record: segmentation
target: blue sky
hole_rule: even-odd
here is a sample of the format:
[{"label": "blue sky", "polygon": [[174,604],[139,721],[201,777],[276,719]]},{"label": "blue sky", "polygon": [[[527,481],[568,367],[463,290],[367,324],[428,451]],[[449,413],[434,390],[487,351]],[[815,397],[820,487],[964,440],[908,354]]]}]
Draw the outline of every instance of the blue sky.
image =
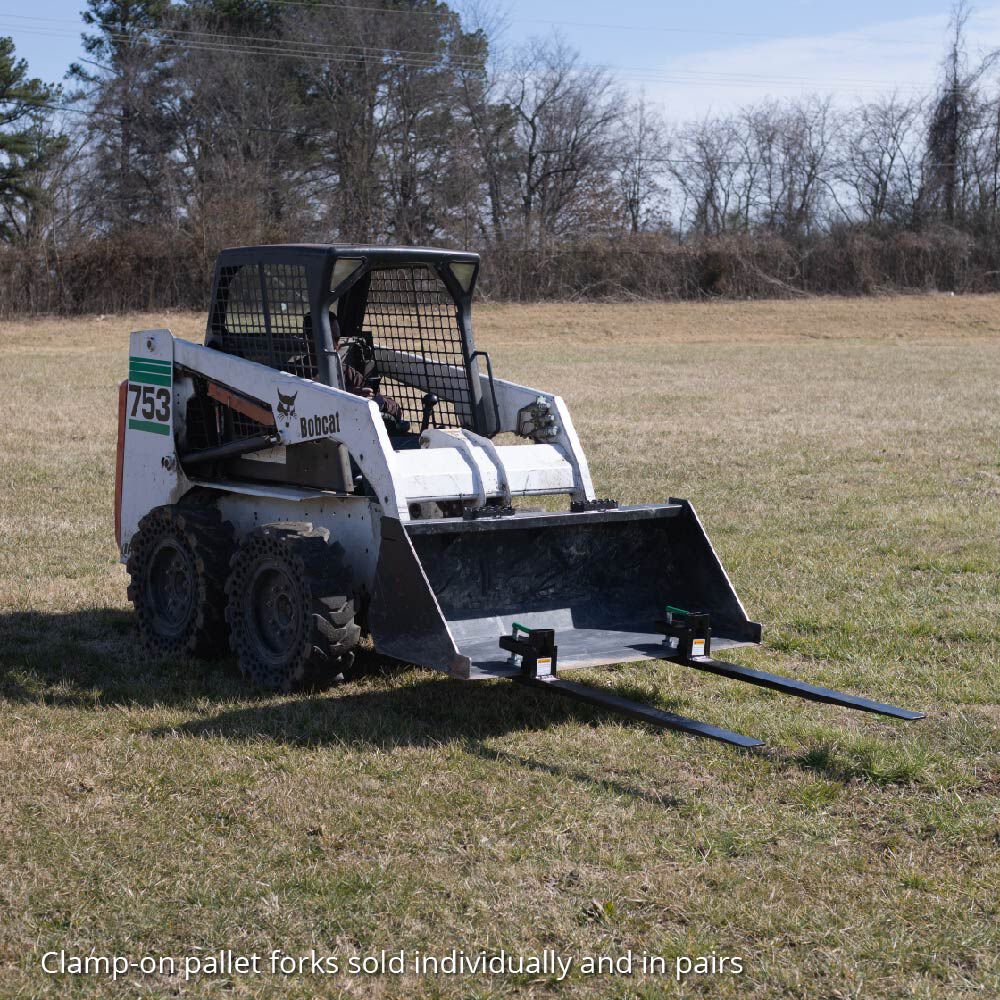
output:
[{"label": "blue sky", "polygon": [[[896,89],[902,92],[926,89],[933,80],[943,49],[949,0],[775,0],[753,3],[736,0],[687,0],[683,3],[645,0],[506,0],[505,39],[513,44],[558,30],[587,60],[614,68],[629,87],[642,90],[674,120],[731,108],[747,101],[811,91],[830,93],[845,101]],[[19,54],[28,59],[32,73],[52,82],[61,79],[70,62],[79,55],[80,0],[35,0],[30,4],[0,0],[0,33],[13,36]],[[973,48],[1000,47],[1000,1],[979,4],[969,30]]]}]

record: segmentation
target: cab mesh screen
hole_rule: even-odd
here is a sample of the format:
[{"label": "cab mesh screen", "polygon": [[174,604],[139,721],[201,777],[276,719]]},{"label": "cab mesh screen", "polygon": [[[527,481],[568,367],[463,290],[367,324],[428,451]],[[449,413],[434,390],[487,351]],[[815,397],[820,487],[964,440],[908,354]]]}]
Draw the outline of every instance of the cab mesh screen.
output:
[{"label": "cab mesh screen", "polygon": [[213,307],[210,326],[212,342],[228,353],[309,379],[317,379],[317,367],[313,339],[304,318],[309,315],[307,273],[303,266],[279,264],[250,264],[223,268],[220,274],[218,297]]},{"label": "cab mesh screen", "polygon": [[365,329],[371,333],[382,393],[395,399],[414,429],[418,428],[423,414],[423,395],[433,391],[441,400],[435,408],[432,426],[475,429],[468,370],[454,300],[441,280],[431,269],[418,265],[372,269],[365,313]]}]

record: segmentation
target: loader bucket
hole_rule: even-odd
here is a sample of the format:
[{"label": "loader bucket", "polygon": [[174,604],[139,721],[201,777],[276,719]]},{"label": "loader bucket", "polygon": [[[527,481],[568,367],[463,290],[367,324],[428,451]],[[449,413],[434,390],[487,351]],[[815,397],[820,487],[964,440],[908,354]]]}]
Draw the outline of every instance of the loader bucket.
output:
[{"label": "loader bucket", "polygon": [[668,606],[711,614],[713,649],[760,641],[760,626],[748,618],[690,503],[673,499],[666,504],[577,513],[520,513],[509,517],[472,520],[445,519],[407,522],[383,518],[382,542],[368,619],[376,648],[384,654],[463,677],[505,676],[519,671],[498,644],[515,621],[529,628],[555,628],[561,669],[666,657],[672,654],[654,624]]}]

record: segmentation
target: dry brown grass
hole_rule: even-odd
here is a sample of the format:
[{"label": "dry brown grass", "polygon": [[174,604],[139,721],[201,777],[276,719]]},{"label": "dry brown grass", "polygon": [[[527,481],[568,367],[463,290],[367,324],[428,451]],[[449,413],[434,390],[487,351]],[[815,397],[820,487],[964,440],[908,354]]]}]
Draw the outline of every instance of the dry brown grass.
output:
[{"label": "dry brown grass", "polygon": [[[930,710],[929,719],[908,727],[649,664],[592,673],[592,678],[685,713],[763,737],[772,749],[754,757],[553,703],[504,684],[464,685],[423,672],[391,670],[326,692],[260,698],[243,688],[231,665],[149,664],[137,652],[111,533],[115,383],[125,371],[128,330],[162,325],[196,340],[204,319],[191,314],[30,322],[0,326],[0,367],[7,418],[0,429],[0,948],[0,996],[510,996],[935,997],[1000,994],[997,962],[1000,720],[1000,463],[997,459],[1000,299],[940,297],[696,305],[484,307],[476,329],[499,374],[562,391],[574,412],[600,492],[631,501],[687,495],[695,504],[753,616],[766,622],[766,646],[738,659]],[[198,949],[269,950],[556,949],[564,954],[646,952],[743,955],[742,977],[691,977],[682,989],[665,979],[574,978],[563,986],[523,979],[283,979],[49,978],[38,969],[42,951],[183,955]]]},{"label": "dry brown grass", "polygon": [[799,301],[775,300],[748,302],[606,304],[594,303],[565,303],[522,305],[486,305],[476,312],[476,328],[479,339],[489,341],[496,334],[502,334],[505,341],[536,343],[539,333],[550,346],[553,341],[577,344],[611,340],[616,343],[653,339],[659,343],[773,343],[782,341],[825,340],[870,341],[988,336],[1000,332],[1000,321],[994,296],[894,296],[851,299],[818,297]]}]

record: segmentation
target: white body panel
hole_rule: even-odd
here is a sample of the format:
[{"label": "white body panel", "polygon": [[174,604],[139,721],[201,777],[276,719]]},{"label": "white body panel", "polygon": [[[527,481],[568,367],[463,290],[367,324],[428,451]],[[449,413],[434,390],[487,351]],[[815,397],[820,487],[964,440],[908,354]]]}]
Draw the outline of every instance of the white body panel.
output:
[{"label": "white body panel", "polygon": [[175,341],[167,329],[131,333],[128,389],[123,450],[123,481],[121,511],[121,558],[127,559],[130,541],[142,517],[154,507],[175,502],[189,490],[189,484],[176,459],[174,433],[178,400],[173,378],[174,348]]},{"label": "white body panel", "polygon": [[384,509],[405,520],[409,517],[405,499],[396,488],[395,454],[376,404],[368,399],[220,352],[181,340],[175,340],[175,357],[176,363],[258,399],[269,402],[277,416],[278,394],[294,397],[293,413],[277,418],[278,433],[284,446],[325,437],[345,445],[376,493]]},{"label": "white body panel", "polygon": [[[397,465],[403,490],[409,502],[424,502],[438,500],[478,500],[482,503],[504,497],[503,482],[485,449],[465,442],[466,447],[442,445],[397,453]],[[573,493],[575,486],[572,465],[562,449],[554,445],[537,444],[532,446],[500,446],[495,448],[511,496],[526,496]]]},{"label": "white body panel", "polygon": [[[469,431],[429,429],[421,435],[421,448],[395,451],[376,404],[372,400],[173,337],[168,330],[133,332],[130,343],[129,413],[125,429],[120,541],[123,560],[141,517],[154,507],[175,502],[193,488],[219,491],[219,507],[241,534],[274,520],[308,520],[330,529],[331,536],[342,543],[362,585],[371,581],[379,546],[379,520],[384,515],[406,522],[411,518],[410,505],[452,500],[469,504],[510,503],[511,497],[562,494],[578,499],[594,498],[587,465],[565,406],[561,398],[512,383],[484,378],[481,384],[488,408],[493,406],[490,390],[494,385],[503,430],[516,431],[519,410],[544,398],[556,419],[548,442],[502,447]],[[177,433],[183,433],[184,407],[192,385],[184,373],[195,373],[270,406],[280,441],[273,447],[246,457],[255,462],[284,462],[290,448],[302,442],[327,438],[345,447],[377,497],[275,483],[208,480],[198,475],[200,466],[191,466],[187,476],[177,455]],[[403,352],[381,352],[377,357],[387,376],[411,361]],[[445,368],[436,389],[441,396],[459,369]]]}]

